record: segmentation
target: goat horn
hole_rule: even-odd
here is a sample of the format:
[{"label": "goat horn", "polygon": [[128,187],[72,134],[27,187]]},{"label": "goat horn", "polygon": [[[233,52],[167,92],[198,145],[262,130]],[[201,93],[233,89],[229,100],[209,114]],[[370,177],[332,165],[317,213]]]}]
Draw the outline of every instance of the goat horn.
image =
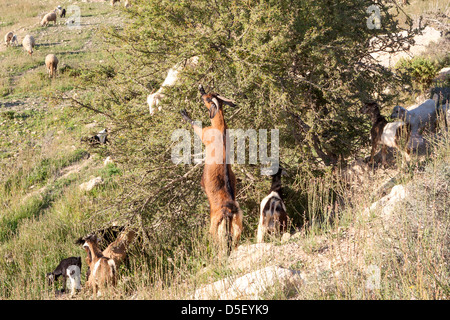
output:
[{"label": "goat horn", "polygon": [[228,105],[233,107],[237,105],[236,104],[235,101],[231,100],[232,99],[225,98],[219,95],[217,95],[217,98],[221,100],[224,103]]}]

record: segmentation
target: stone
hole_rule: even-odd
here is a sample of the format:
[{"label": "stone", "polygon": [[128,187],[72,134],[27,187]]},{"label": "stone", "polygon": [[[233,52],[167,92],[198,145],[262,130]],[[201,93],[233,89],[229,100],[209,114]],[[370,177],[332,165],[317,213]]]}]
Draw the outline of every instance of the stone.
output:
[{"label": "stone", "polygon": [[246,274],[238,278],[230,277],[220,280],[196,290],[191,299],[201,300],[206,299],[218,299],[222,300],[241,299],[251,300],[264,299],[266,294],[274,293],[273,290],[281,290],[284,295],[288,296],[298,290],[305,282],[304,278],[299,271],[283,268],[276,266],[270,266]]},{"label": "stone", "polygon": [[98,177],[94,178],[89,181],[84,183],[79,186],[80,190],[85,191],[89,191],[91,190],[98,185],[102,184],[103,183],[103,179],[101,177]]}]

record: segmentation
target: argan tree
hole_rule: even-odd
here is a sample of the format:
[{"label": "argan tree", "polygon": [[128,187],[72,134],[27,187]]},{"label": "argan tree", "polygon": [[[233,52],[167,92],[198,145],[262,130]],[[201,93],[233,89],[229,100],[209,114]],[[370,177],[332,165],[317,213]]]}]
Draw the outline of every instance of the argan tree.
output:
[{"label": "argan tree", "polygon": [[[177,141],[173,141],[172,134],[176,129],[188,129],[194,142],[193,130],[183,121],[179,110],[186,109],[192,117],[207,126],[210,121],[197,89],[199,84],[236,102],[238,107],[224,110],[229,128],[254,129],[279,129],[280,160],[290,172],[289,181],[305,181],[347,161],[350,157],[361,156],[360,149],[369,141],[368,122],[358,111],[364,101],[376,99],[383,105],[392,105],[394,97],[383,93],[389,86],[394,91],[397,79],[390,71],[376,64],[371,54],[379,51],[400,50],[410,43],[414,33],[411,22],[407,27],[408,37],[399,33],[402,29],[396,19],[403,11],[392,1],[341,0],[257,0],[242,1],[220,0],[209,1],[195,0],[135,0],[131,8],[123,9],[127,17],[125,26],[104,30],[104,40],[110,44],[111,61],[86,73],[83,93],[73,101],[74,107],[102,114],[111,131],[109,151],[124,170],[123,184],[125,193],[118,199],[116,209],[120,216],[139,224],[149,249],[171,253],[189,248],[193,230],[205,230],[209,218],[206,198],[200,186],[202,164],[177,164],[172,161],[171,152]],[[260,174],[260,165],[240,164],[234,168],[238,178],[237,199],[244,211],[245,235],[253,236],[256,229],[259,203],[268,187],[269,180]],[[162,109],[151,116],[146,101],[147,96],[158,89],[170,68],[179,63],[183,64],[195,55],[199,58],[197,66],[183,69],[178,83],[165,91],[166,96],[161,105]],[[299,199],[306,198],[299,184],[288,184],[288,210],[295,215],[305,211]]]}]

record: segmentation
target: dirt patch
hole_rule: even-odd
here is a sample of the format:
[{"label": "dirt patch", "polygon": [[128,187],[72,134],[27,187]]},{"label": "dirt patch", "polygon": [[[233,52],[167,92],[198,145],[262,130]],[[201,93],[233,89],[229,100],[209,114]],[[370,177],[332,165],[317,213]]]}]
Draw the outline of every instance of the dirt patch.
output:
[{"label": "dirt patch", "polygon": [[[404,51],[393,53],[385,52],[381,52],[373,53],[372,57],[376,59],[378,63],[385,67],[394,67],[398,61],[399,61],[403,58],[411,58],[419,55],[425,51],[427,47],[433,43],[438,43],[442,38],[441,31],[431,27],[427,26],[420,35],[416,35],[414,38],[415,44],[409,47],[409,49]],[[406,32],[404,35],[406,36]]]},{"label": "dirt patch", "polygon": [[61,172],[59,177],[56,179],[59,180],[65,178],[74,173],[78,173],[92,163],[92,158],[87,158],[89,159],[84,159],[83,161],[79,162],[64,168]]}]

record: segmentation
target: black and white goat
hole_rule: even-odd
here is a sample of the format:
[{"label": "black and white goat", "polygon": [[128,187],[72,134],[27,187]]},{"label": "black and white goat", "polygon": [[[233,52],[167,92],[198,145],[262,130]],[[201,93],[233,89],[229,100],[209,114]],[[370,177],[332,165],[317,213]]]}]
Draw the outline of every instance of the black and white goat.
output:
[{"label": "black and white goat", "polygon": [[104,129],[100,131],[95,135],[91,137],[87,138],[83,137],[81,140],[81,141],[86,142],[92,145],[96,145],[109,143],[108,137],[108,130],[106,129]]},{"label": "black and white goat", "polygon": [[372,124],[371,133],[371,150],[370,163],[373,164],[376,150],[378,145],[381,145],[382,166],[387,166],[386,158],[387,152],[387,147],[397,148],[407,162],[410,162],[410,154],[411,150],[408,146],[402,147],[400,143],[401,139],[408,141],[411,134],[410,126],[402,121],[388,122],[385,117],[381,115],[379,106],[377,102],[371,101],[364,104],[360,111],[361,113],[370,115]]},{"label": "black and white goat", "polygon": [[66,290],[67,282],[69,279],[69,288],[71,291],[71,295],[74,295],[75,290],[81,290],[81,280],[80,273],[82,264],[81,257],[68,257],[70,258],[63,259],[55,269],[53,272],[47,273],[46,277],[49,285],[53,285],[53,284],[61,275],[63,278],[63,288],[61,291],[63,294]]},{"label": "black and white goat", "polygon": [[283,232],[287,230],[287,211],[283,199],[281,183],[281,176],[286,174],[285,170],[280,166],[277,172],[272,175],[272,184],[268,195],[261,201],[260,210],[260,217],[257,234],[257,242],[260,243],[264,241],[264,237],[266,233]]}]

